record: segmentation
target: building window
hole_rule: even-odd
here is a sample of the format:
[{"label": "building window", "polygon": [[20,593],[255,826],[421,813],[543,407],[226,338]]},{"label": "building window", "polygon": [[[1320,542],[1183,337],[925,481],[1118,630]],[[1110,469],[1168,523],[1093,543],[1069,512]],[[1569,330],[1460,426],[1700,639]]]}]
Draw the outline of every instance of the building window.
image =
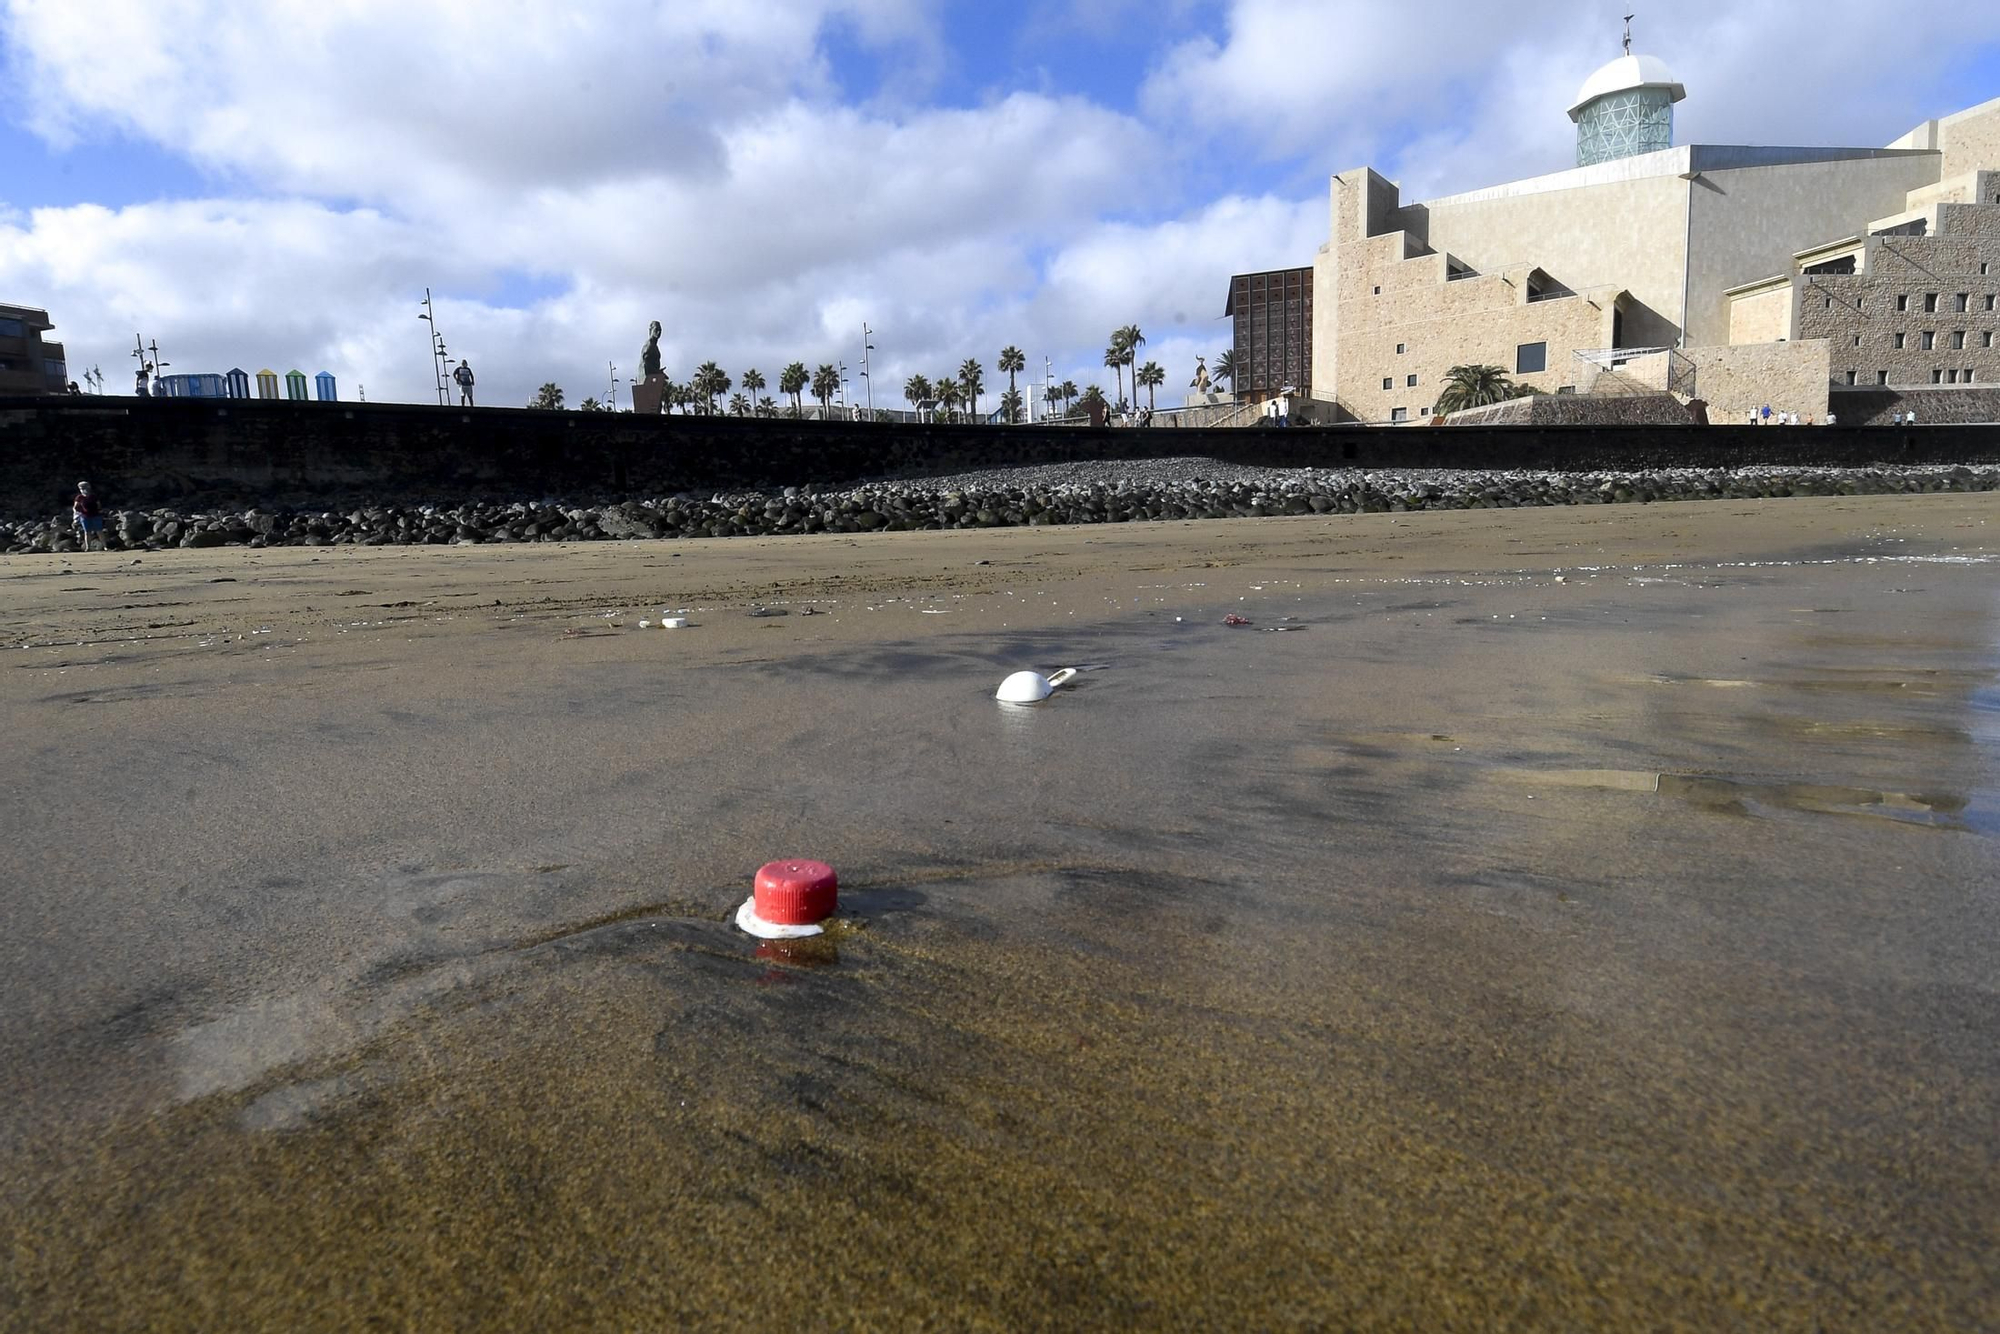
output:
[{"label": "building window", "polygon": [[1865,298],[1857,297],[1855,304],[1856,309],[1860,310],[1865,308]]},{"label": "building window", "polygon": [[1858,371],[1849,369],[1846,373],[1846,383],[1850,386],[1856,386],[1858,378]]},{"label": "building window", "polygon": [[1416,387],[1418,382],[1418,376],[1413,374],[1406,377],[1406,387]]},{"label": "building window", "polygon": [[1546,342],[1518,344],[1516,374],[1540,373],[1546,370]]},{"label": "building window", "polygon": [[1955,310],[1958,312],[1966,312],[1969,308],[1970,294],[1964,293],[1956,294],[1955,301]]},{"label": "building window", "polygon": [[1988,312],[1994,312],[1996,308],[1996,299],[1995,295],[1989,294],[1985,298],[1985,310]]},{"label": "building window", "polygon": [[44,359],[44,374],[53,379],[61,380],[66,378],[66,366],[63,361],[55,359]]},{"label": "building window", "polygon": [[1384,377],[1381,382],[1381,389],[1387,392],[1393,388],[1393,377]]},{"label": "building window", "polygon": [[1982,332],[1982,346],[1990,349],[1993,345],[1993,333],[1989,331]]},{"label": "building window", "polygon": [[1373,294],[1378,296],[1382,293],[1382,287],[1376,284],[1373,288]]},{"label": "building window", "polygon": [[1962,350],[1966,344],[1966,335],[1964,331],[1954,331],[1952,335],[1952,347],[1957,350]]},{"label": "building window", "polygon": [[1906,293],[1897,296],[1897,311],[1907,311],[1909,308],[1909,297]]},{"label": "building window", "polygon": [[1877,384],[1881,386],[1886,386],[1889,382],[1888,372],[1886,370],[1877,372]]},{"label": "building window", "polygon": [[1980,275],[1984,276],[1988,274],[1989,270],[1989,264],[1986,262],[1981,262],[1979,269]]},{"label": "building window", "polygon": [[1897,349],[1903,349],[1906,345],[1906,334],[1901,332],[1893,334],[1893,346]]},{"label": "building window", "polygon": [[24,338],[26,332],[24,323],[20,319],[10,318],[0,318],[0,337],[15,338]]},{"label": "building window", "polygon": [[1938,309],[1938,303],[1939,293],[1925,293],[1924,298],[1924,304],[1923,308],[1925,313],[1935,313]]},{"label": "building window", "polygon": [[1857,348],[1861,346],[1861,336],[1856,334],[1853,338],[1853,346]]},{"label": "building window", "polygon": [[1923,350],[1933,350],[1935,347],[1935,331],[1923,331],[1921,335],[1921,346]]},{"label": "building window", "polygon": [[1396,346],[1395,351],[1397,355],[1404,355],[1406,352],[1406,344],[1398,343]]},{"label": "building window", "polygon": [[1393,423],[1399,423],[1407,421],[1408,417],[1408,409],[1400,406],[1392,409],[1390,421]]},{"label": "building window", "polygon": [[1830,310],[1831,306],[1831,298],[1827,296],[1824,300],[1824,309]]},{"label": "building window", "polygon": [[1939,369],[1934,369],[1933,374],[1933,384],[1943,384],[1943,372]]},{"label": "building window", "polygon": [[1958,383],[1958,379],[1959,373],[1957,369],[1953,369],[1948,372],[1947,382],[1953,384]]}]

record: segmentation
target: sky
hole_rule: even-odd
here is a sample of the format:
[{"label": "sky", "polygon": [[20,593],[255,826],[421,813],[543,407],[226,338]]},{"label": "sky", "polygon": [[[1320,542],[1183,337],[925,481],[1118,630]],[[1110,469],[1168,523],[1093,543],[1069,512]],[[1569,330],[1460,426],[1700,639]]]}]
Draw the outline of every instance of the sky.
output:
[{"label": "sky", "polygon": [[131,393],[135,334],[158,344],[170,372],[326,370],[371,401],[433,399],[427,328],[417,317],[427,287],[450,355],[471,361],[483,404],[520,405],[551,380],[572,404],[626,388],[650,319],[662,322],[664,366],[678,380],[711,358],[731,374],[844,361],[860,401],[863,322],[872,329],[875,402],[902,407],[904,378],[981,362],[991,396],[1001,347],[1019,346],[1031,373],[1116,388],[1102,355],[1112,329],[1136,323],[1168,378],[1160,403],[1178,403],[1196,359],[1229,345],[1223,310],[1230,273],[1309,264],[1326,237],[1327,177],[1369,164],[1421,199],[1571,166],[1575,132],[1564,111],[1587,74],[1620,52],[1621,15],[1636,8],[1635,49],[1664,58],[1688,88],[1675,131],[1679,143],[1884,145],[1923,120],[2000,96],[2000,5],[1758,0],[1094,0],[591,0],[0,0],[0,302],[48,308],[75,375],[99,365],[112,392]]}]

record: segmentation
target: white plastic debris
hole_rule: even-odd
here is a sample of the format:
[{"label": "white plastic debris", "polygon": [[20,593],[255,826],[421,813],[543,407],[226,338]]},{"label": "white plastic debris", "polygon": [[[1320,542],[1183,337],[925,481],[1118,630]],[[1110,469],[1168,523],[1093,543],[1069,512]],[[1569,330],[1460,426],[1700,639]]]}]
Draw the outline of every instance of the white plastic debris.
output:
[{"label": "white plastic debris", "polygon": [[1074,669],[1064,668],[1047,677],[1033,671],[1019,671],[1008,676],[1001,684],[995,698],[1003,702],[1020,704],[1037,703],[1047,700],[1057,688],[1067,683],[1076,673]]},{"label": "white plastic debris", "polygon": [[684,628],[689,624],[685,617],[663,617],[660,622],[661,628],[670,630]]}]

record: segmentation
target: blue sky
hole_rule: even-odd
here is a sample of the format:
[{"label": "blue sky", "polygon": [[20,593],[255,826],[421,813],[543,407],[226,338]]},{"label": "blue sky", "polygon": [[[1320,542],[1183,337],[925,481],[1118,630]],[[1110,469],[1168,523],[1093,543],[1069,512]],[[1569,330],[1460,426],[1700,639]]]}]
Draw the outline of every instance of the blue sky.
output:
[{"label": "blue sky", "polygon": [[[0,0],[0,74],[26,95],[0,130],[0,299],[48,307],[77,367],[100,363],[122,388],[134,331],[158,338],[178,369],[326,368],[373,398],[420,398],[429,386],[416,300],[431,286],[451,345],[475,361],[491,402],[517,402],[551,378],[580,400],[634,360],[648,319],[662,319],[671,374],[713,357],[731,370],[858,358],[861,321],[877,329],[878,387],[1017,344],[1067,378],[1111,384],[1099,357],[1109,329],[1138,322],[1177,392],[1197,355],[1223,347],[1222,298],[1231,271],[1308,262],[1324,235],[1324,181],[1332,171],[1373,164],[1419,198],[1567,166],[1574,133],[1562,111],[1584,76],[1618,51],[1620,5],[1469,0],[1032,0],[1012,6],[908,0],[610,0],[577,8],[514,0]],[[1691,92],[1679,112],[1681,141],[1882,144],[1924,119],[2000,95],[2000,7],[1905,8],[1888,24],[1873,1],[1683,0],[1641,12],[1637,45],[1672,64]]]}]

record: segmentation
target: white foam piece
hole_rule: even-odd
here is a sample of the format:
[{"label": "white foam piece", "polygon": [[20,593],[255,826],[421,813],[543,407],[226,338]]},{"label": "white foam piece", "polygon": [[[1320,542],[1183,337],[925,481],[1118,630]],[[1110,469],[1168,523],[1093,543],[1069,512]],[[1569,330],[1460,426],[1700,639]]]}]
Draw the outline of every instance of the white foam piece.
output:
[{"label": "white foam piece", "polygon": [[755,909],[755,899],[754,894],[740,906],[736,915],[736,924],[746,932],[761,939],[787,939],[808,937],[823,934],[824,924],[792,925],[771,923],[758,916]]}]

